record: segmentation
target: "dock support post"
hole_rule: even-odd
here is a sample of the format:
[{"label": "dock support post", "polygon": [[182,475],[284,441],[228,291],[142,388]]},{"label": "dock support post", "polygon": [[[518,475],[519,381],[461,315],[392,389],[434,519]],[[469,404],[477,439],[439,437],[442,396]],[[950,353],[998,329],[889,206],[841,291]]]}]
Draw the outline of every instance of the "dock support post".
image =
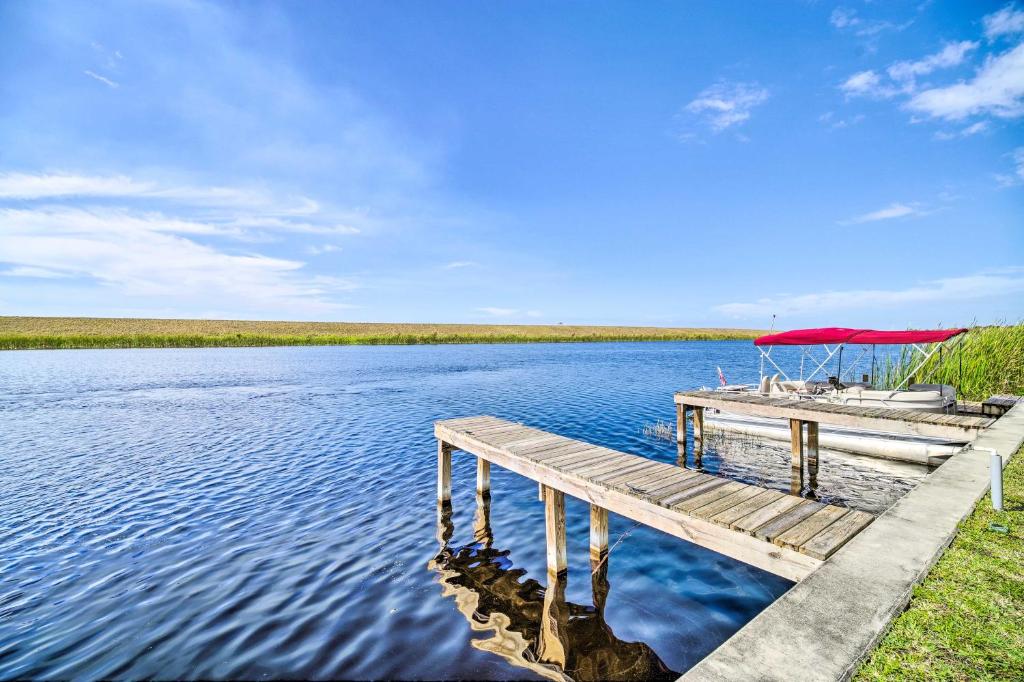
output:
[{"label": "dock support post", "polygon": [[438,439],[438,474],[437,486],[438,503],[451,502],[451,445]]},{"label": "dock support post", "polygon": [[695,406],[692,409],[693,417],[694,445],[695,453],[702,453],[703,449],[703,440],[704,420],[703,407]]},{"label": "dock support post", "polygon": [[545,487],[543,483],[538,482],[538,500],[544,503],[545,499]]},{"label": "dock support post", "polygon": [[685,444],[686,440],[686,421],[687,405],[680,403],[676,403],[676,410],[677,443],[681,443]]},{"label": "dock support post", "polygon": [[477,477],[476,490],[479,495],[490,495],[490,462],[478,456],[477,461]]},{"label": "dock support post", "polygon": [[807,467],[809,483],[812,493],[817,486],[817,477],[819,461],[819,426],[818,422],[807,421],[807,438],[806,442],[807,460]]},{"label": "dock support post", "polygon": [[592,563],[599,563],[606,555],[608,551],[608,510],[591,503],[590,508],[590,555]]},{"label": "dock support post", "polygon": [[545,515],[546,539],[547,569],[549,576],[556,578],[567,571],[565,520],[565,501],[563,492],[550,487],[545,487]]},{"label": "dock support post", "polygon": [[803,467],[804,459],[803,436],[803,421],[798,419],[790,419],[791,443],[791,490],[792,494],[797,495],[801,492],[803,485]]}]

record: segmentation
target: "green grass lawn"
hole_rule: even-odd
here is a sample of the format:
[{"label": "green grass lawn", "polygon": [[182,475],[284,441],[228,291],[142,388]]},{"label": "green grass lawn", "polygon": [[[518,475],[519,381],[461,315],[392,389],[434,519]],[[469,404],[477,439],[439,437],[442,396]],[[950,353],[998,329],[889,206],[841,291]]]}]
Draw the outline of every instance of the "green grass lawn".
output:
[{"label": "green grass lawn", "polygon": [[[990,497],[986,496],[960,527],[956,538],[922,584],[915,589],[909,608],[894,621],[890,631],[856,675],[856,680],[1024,680],[1024,451],[1022,447],[1004,470],[1004,512],[998,513],[992,509]],[[991,522],[1010,529],[1005,535],[988,530]]]}]

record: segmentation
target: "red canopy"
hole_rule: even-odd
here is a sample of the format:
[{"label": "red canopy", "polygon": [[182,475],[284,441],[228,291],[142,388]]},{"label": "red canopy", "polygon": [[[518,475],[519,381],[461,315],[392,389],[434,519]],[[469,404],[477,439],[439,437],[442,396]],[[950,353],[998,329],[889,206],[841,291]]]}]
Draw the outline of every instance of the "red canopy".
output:
[{"label": "red canopy", "polygon": [[794,330],[763,336],[756,339],[754,343],[759,346],[764,345],[770,346],[777,345],[807,345],[844,343],[857,334],[867,330],[844,328],[831,327],[811,329]]},{"label": "red canopy", "polygon": [[847,343],[868,345],[925,343],[942,342],[969,330],[966,329],[890,331],[842,328],[817,328],[815,329],[793,330],[760,337],[753,342],[758,346],[793,345],[809,345]]},{"label": "red canopy", "polygon": [[943,330],[919,330],[897,331],[866,330],[858,334],[849,341],[849,343],[870,345],[875,344],[902,344],[942,342],[969,331],[965,328]]}]

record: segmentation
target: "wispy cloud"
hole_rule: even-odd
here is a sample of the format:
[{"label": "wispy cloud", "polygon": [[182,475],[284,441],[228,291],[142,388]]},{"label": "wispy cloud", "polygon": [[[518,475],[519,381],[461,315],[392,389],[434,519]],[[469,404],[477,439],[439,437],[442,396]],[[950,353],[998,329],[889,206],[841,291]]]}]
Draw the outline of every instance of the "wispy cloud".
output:
[{"label": "wispy cloud", "polygon": [[830,15],[830,24],[837,28],[842,29],[859,25],[861,22],[855,10],[843,7],[836,7]]},{"label": "wispy cloud", "polygon": [[983,22],[985,37],[991,41],[1001,36],[1024,33],[1024,13],[1012,2],[996,12],[984,17]]},{"label": "wispy cloud", "polygon": [[830,15],[829,22],[832,26],[841,31],[849,32],[865,40],[865,45],[868,50],[874,52],[877,48],[877,43],[881,35],[888,31],[900,32],[912,24],[913,20],[899,24],[884,20],[873,20],[865,19],[858,15],[856,10],[844,7],[836,7]]},{"label": "wispy cloud", "polygon": [[835,112],[829,111],[819,116],[819,121],[831,130],[836,130],[845,128],[862,122],[865,118],[864,114],[858,114],[848,118],[840,118],[835,115]]},{"label": "wispy cloud", "polygon": [[978,48],[979,43],[971,41],[949,42],[938,52],[915,61],[902,61],[892,64],[887,70],[888,75],[895,81],[904,84],[904,88],[913,88],[915,79],[921,76],[927,75],[939,69],[950,68],[961,64],[969,53]]},{"label": "wispy cloud", "polygon": [[450,262],[443,266],[442,265],[443,269],[450,270],[468,268],[473,267],[477,267],[479,264],[474,261],[463,260],[465,261],[454,261]]},{"label": "wispy cloud", "polygon": [[996,174],[996,180],[1000,187],[1009,187],[1018,186],[1024,184],[1024,146],[1015,149],[1009,155],[1014,166],[1014,172],[1011,174]]},{"label": "wispy cloud", "polygon": [[744,122],[751,118],[751,111],[769,99],[769,91],[755,82],[734,82],[720,81],[700,92],[696,98],[686,105],[685,111],[700,118],[715,134]]},{"label": "wispy cloud", "polygon": [[889,98],[899,94],[899,89],[883,83],[881,76],[873,70],[865,70],[851,75],[839,85],[839,89],[848,97],[858,97],[863,96],[877,98]]},{"label": "wispy cloud", "polygon": [[[951,121],[959,121],[971,116],[992,116],[1000,118],[1015,118],[1024,115],[1024,42],[999,54],[989,54],[971,78],[947,85],[920,85],[917,80],[943,69],[950,69],[965,64],[969,56],[982,46],[979,41],[961,40],[946,43],[939,51],[916,60],[905,60],[891,63],[883,73],[870,69],[851,74],[838,87],[848,98],[863,97],[878,99],[906,97],[903,106],[910,111],[933,118]],[[1000,11],[982,18],[988,39],[1024,31],[1024,13],[1009,5]],[[940,139],[950,139],[956,135],[946,132],[935,135]],[[971,135],[982,130],[966,128],[965,135]]]},{"label": "wispy cloud", "polygon": [[307,247],[306,252],[311,255],[316,256],[341,251],[341,247],[337,245],[327,243],[329,244],[315,245],[311,245]]},{"label": "wispy cloud", "polygon": [[886,70],[887,77],[871,69],[858,72],[851,75],[839,85],[839,89],[849,98],[858,97],[868,97],[878,99],[887,99],[903,94],[910,94],[916,90],[916,78],[930,74],[939,69],[950,68],[961,64],[969,53],[978,47],[978,43],[970,41],[961,41],[946,44],[940,51],[917,60],[906,60],[893,63]]},{"label": "wispy cloud", "polygon": [[884,208],[857,216],[840,222],[840,224],[857,224],[902,218],[910,216],[921,216],[928,213],[915,204],[908,204],[896,202]]},{"label": "wispy cloud", "polygon": [[43,268],[24,266],[19,266],[0,271],[0,276],[33,278],[42,279],[58,279],[70,276],[66,273],[60,272]]},{"label": "wispy cloud", "polygon": [[113,89],[119,88],[119,83],[116,82],[106,77],[96,73],[91,70],[85,70],[83,73],[88,76]]},{"label": "wispy cloud", "polygon": [[960,138],[971,137],[987,131],[990,127],[988,121],[979,121],[954,132],[942,131],[935,132],[934,138],[940,140],[950,140]]},{"label": "wispy cloud", "polygon": [[909,288],[890,290],[882,289],[834,290],[796,295],[783,295],[762,298],[751,302],[731,303],[715,306],[717,312],[736,318],[756,318],[771,315],[804,315],[817,312],[888,307],[982,299],[992,297],[1003,297],[1024,292],[1024,273],[1018,267],[998,272],[984,272],[966,276],[946,278],[923,282]]},{"label": "wispy cloud", "polygon": [[537,318],[543,315],[541,311],[535,310],[523,310],[515,308],[493,307],[481,307],[476,310],[494,317],[502,317],[506,318],[513,317],[526,317]]},{"label": "wispy cloud", "polygon": [[914,95],[907,105],[910,110],[946,120],[961,120],[971,115],[988,114],[1002,118],[1014,118],[1024,115],[1024,42],[1005,53],[988,58],[972,79],[948,86],[926,89]]},{"label": "wispy cloud", "polygon": [[182,185],[135,178],[125,175],[84,175],[72,173],[42,173],[0,172],[0,199],[28,200],[73,198],[80,199],[151,199],[222,208],[244,208],[257,209],[262,213],[300,215],[315,213],[321,208],[317,202],[307,197],[299,196],[282,197],[263,189],[242,187]]},{"label": "wispy cloud", "polygon": [[347,279],[303,273],[304,263],[290,259],[272,257],[245,251],[229,251],[196,241],[195,237],[217,231],[216,227],[150,213],[138,214],[112,210],[90,211],[73,208],[34,208],[30,209],[0,209],[0,260],[14,266],[7,273],[48,273],[52,276],[85,278],[104,285],[127,297],[148,297],[152,303],[160,299],[209,305],[217,301],[230,307],[243,306],[251,310],[288,309],[325,312],[347,307],[333,297],[356,286]]},{"label": "wispy cloud", "polygon": [[480,312],[497,317],[509,317],[517,315],[520,313],[520,309],[497,307],[483,307],[476,309]]}]

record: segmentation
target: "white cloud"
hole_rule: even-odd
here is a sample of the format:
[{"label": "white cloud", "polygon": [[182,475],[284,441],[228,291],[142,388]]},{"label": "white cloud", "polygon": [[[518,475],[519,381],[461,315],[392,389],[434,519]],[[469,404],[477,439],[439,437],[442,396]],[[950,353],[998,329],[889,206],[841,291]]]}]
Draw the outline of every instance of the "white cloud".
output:
[{"label": "white cloud", "polygon": [[276,215],[307,215],[320,211],[318,203],[306,196],[279,197],[272,193],[262,189],[215,186],[197,186],[161,183],[148,180],[139,180],[123,175],[98,176],[67,173],[32,173],[0,172],[0,199],[26,200],[80,198],[154,199],[210,207],[259,209],[261,214],[272,213]]},{"label": "white cloud", "polygon": [[987,121],[979,121],[958,131],[953,132],[939,131],[935,133],[934,137],[939,140],[950,140],[958,138],[970,137],[984,132],[989,129],[989,125]]},{"label": "white cloud", "polygon": [[830,111],[820,115],[818,120],[823,124],[828,126],[832,130],[842,129],[859,123],[866,118],[862,113],[849,118],[836,118],[835,113]]},{"label": "white cloud", "polygon": [[1002,118],[1013,118],[1024,115],[1024,42],[1009,51],[994,57],[990,56],[971,80],[944,87],[931,88],[918,93],[906,104],[909,109],[937,118],[949,120],[961,120],[972,115],[990,114]]},{"label": "white cloud", "polygon": [[703,90],[693,101],[686,105],[685,110],[690,113],[702,117],[716,134],[732,126],[742,123],[750,118],[752,109],[766,101],[769,96],[768,90],[755,83],[731,82],[721,81]]},{"label": "white cloud", "polygon": [[883,84],[880,75],[872,70],[866,70],[854,74],[847,78],[839,87],[848,97],[863,96],[882,98],[894,97],[899,91],[891,86]]},{"label": "white cloud", "polygon": [[857,16],[856,11],[848,8],[838,7],[832,11],[829,20],[831,24],[837,28],[841,29],[858,25],[862,22]]},{"label": "white cloud", "polygon": [[450,270],[455,269],[459,269],[473,267],[478,267],[479,264],[474,261],[453,261],[443,266],[443,269]]},{"label": "white cloud", "polygon": [[888,67],[887,72],[892,79],[911,87],[917,77],[929,74],[939,69],[952,67],[961,64],[969,53],[979,46],[978,42],[968,41],[948,43],[937,53],[925,57],[916,61],[903,61],[897,62]]},{"label": "white cloud", "polygon": [[66,197],[98,196],[103,197],[119,197],[143,195],[154,191],[154,185],[150,183],[137,182],[126,176],[86,176],[59,173],[54,174],[0,173],[0,198],[7,199],[27,200]]},{"label": "white cloud", "polygon": [[870,289],[825,292],[767,297],[745,303],[731,303],[715,306],[717,312],[734,317],[766,317],[773,314],[782,315],[802,315],[816,312],[913,305],[982,299],[992,297],[1003,297],[1024,291],[1024,278],[1017,268],[1005,273],[985,272],[967,276],[947,278],[924,282],[908,288],[896,290]]},{"label": "white cloud", "polygon": [[119,88],[119,83],[116,82],[108,78],[98,74],[90,70],[86,70],[82,73],[96,80],[113,89]]},{"label": "white cloud", "polygon": [[855,217],[842,222],[839,224],[859,224],[899,218],[910,216],[926,215],[926,212],[915,206],[897,202],[884,208]]},{"label": "white cloud", "polygon": [[993,14],[986,15],[983,19],[985,37],[991,41],[1000,36],[1024,32],[1024,11],[1020,11],[1012,2]]},{"label": "white cloud", "polygon": [[103,208],[90,210],[68,207],[45,207],[26,209],[0,209],[0,260],[13,266],[7,273],[47,272],[51,274],[90,279],[127,298],[147,297],[147,305],[154,306],[165,300],[192,307],[214,305],[255,311],[292,310],[305,314],[328,313],[347,306],[334,298],[340,293],[355,288],[355,283],[341,278],[303,273],[304,262],[271,257],[256,253],[227,251],[194,240],[197,236],[224,235],[221,227],[152,213],[135,213],[120,209]]},{"label": "white cloud", "polygon": [[341,247],[334,244],[328,244],[318,245],[310,245],[306,250],[309,254],[314,256],[341,251]]},{"label": "white cloud", "polygon": [[1009,155],[1014,165],[1015,169],[1013,174],[996,174],[996,179],[1000,187],[1011,187],[1024,184],[1024,146],[1017,148],[1012,152]]},{"label": "white cloud", "polygon": [[514,308],[492,307],[477,308],[477,312],[481,312],[494,317],[510,318],[513,317],[526,317],[535,318],[542,317],[543,313],[538,310],[523,310]]},{"label": "white cloud", "polygon": [[882,75],[873,70],[860,71],[848,77],[839,87],[848,97],[869,97],[883,99],[891,98],[901,94],[912,94],[916,88],[916,78],[927,75],[939,69],[952,67],[961,64],[969,53],[978,47],[978,43],[970,41],[947,43],[939,52],[915,61],[902,61],[891,64],[886,71],[889,79],[884,79]]},{"label": "white cloud", "polygon": [[0,276],[33,278],[52,279],[56,279],[68,277],[68,274],[42,268],[34,267],[18,266],[0,272]]}]

